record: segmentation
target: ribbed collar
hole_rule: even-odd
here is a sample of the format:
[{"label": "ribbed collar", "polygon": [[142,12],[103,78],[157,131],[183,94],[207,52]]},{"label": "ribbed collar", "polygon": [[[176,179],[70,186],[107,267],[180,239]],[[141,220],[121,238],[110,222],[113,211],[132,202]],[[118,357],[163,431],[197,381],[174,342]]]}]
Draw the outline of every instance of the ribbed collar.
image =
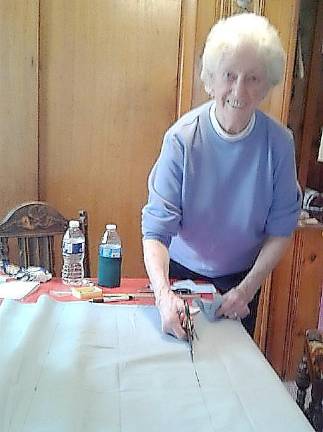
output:
[{"label": "ribbed collar", "polygon": [[236,134],[230,134],[223,129],[219,123],[217,119],[215,114],[216,106],[215,102],[211,105],[210,110],[210,120],[213,127],[216,133],[222,138],[226,140],[231,142],[238,141],[248,136],[252,131],[254,127],[255,123],[255,117],[256,119],[255,113],[253,113],[249,122],[247,126],[240,132]]}]

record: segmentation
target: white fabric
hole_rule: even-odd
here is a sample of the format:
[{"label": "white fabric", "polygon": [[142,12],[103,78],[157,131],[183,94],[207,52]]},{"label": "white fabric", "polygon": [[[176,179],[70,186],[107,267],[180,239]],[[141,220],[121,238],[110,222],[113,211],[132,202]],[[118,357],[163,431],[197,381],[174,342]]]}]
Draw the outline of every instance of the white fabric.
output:
[{"label": "white fabric", "polygon": [[180,289],[188,289],[193,293],[217,293],[216,289],[214,285],[210,283],[196,283],[189,279],[185,279],[187,280],[178,280],[174,282],[171,286],[172,291],[173,290]]},{"label": "white fabric", "polygon": [[153,306],[120,306],[83,302],[61,303],[42,295],[37,304],[22,304],[13,300],[5,300],[0,308],[0,432],[115,432],[176,432],[274,432],[304,432],[313,430],[274,372],[239,322],[227,320],[208,323],[200,313],[195,320],[199,340],[195,342],[195,366],[200,383],[199,387],[187,344],[161,333],[158,312]]}]

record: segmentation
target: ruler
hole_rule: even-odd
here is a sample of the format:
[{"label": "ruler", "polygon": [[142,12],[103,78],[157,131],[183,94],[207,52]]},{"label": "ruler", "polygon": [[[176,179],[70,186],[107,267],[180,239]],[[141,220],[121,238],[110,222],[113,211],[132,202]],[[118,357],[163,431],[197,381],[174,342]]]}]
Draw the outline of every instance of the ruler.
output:
[{"label": "ruler", "polygon": [[[129,299],[129,300],[143,298],[153,298],[155,297],[153,292],[128,292],[124,293],[119,292],[121,293],[111,293],[113,294],[108,293],[104,293],[102,297],[105,298],[118,298],[123,296],[127,297],[128,295]],[[202,293],[193,293],[191,294],[176,294],[180,297],[187,298],[200,298],[201,294]]]}]

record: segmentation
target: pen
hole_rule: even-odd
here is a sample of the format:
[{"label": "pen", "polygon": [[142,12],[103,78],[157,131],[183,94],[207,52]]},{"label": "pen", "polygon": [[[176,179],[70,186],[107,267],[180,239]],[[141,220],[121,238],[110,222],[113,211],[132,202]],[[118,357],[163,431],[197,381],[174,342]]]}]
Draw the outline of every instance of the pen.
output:
[{"label": "pen", "polygon": [[111,302],[126,301],[131,300],[134,298],[132,297],[133,296],[120,294],[121,295],[112,295],[111,297],[107,296],[99,298],[90,299],[89,302],[96,303],[107,303]]},{"label": "pen", "polygon": [[[154,293],[152,292],[147,293],[139,292],[135,292],[131,293],[104,293],[101,297],[88,300],[92,303],[105,303],[122,301],[137,300],[135,299],[148,298],[153,299],[154,297]],[[200,294],[179,294],[184,298],[200,298]]]},{"label": "pen", "polygon": [[103,293],[102,297],[105,298],[105,297],[110,298],[124,296],[128,296],[131,298],[129,299],[144,298],[152,298],[154,297],[154,293],[152,292],[135,292],[131,293],[127,292],[128,293]]}]

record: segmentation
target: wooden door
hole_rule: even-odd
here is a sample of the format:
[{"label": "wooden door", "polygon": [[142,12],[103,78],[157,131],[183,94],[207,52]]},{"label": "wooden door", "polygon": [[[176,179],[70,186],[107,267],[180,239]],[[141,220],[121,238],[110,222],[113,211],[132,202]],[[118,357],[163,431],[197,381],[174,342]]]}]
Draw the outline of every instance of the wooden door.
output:
[{"label": "wooden door", "polygon": [[68,217],[75,215],[78,208],[87,209],[89,216],[89,233],[92,261],[92,274],[96,274],[97,247],[107,223],[117,223],[124,249],[123,276],[144,276],[141,241],[141,210],[147,199],[147,175],[159,152],[163,133],[176,118],[177,82],[181,14],[181,0],[148,1],[110,0],[43,0],[40,4],[40,62],[41,66],[40,85],[40,195],[42,200],[48,201]]},{"label": "wooden door", "polygon": [[37,199],[38,195],[38,63],[38,0],[0,0],[0,56],[1,60],[0,75],[0,187],[0,219],[4,216],[10,209],[20,202]]}]

